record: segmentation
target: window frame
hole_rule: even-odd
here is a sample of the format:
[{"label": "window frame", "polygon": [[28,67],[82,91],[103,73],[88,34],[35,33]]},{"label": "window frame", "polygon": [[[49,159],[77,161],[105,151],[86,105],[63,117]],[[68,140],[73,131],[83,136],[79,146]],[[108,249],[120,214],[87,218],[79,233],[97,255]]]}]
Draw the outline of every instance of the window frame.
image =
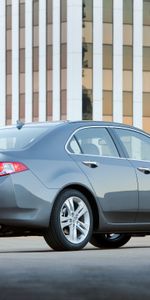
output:
[{"label": "window frame", "polygon": [[[86,156],[93,156],[99,158],[109,158],[122,159],[122,151],[120,151],[120,147],[118,147],[118,143],[116,143],[116,139],[109,129],[112,127],[110,126],[108,126],[108,127],[104,125],[105,126],[100,126],[96,125],[92,126],[88,125],[90,126],[86,126],[75,129],[68,139],[65,145],[65,149],[66,151],[69,155]],[[88,129],[89,128],[100,128],[98,129],[104,128],[108,134],[109,137],[113,144],[115,149],[118,154],[118,156],[110,156],[102,155],[92,154],[88,154],[82,153],[82,149],[81,148],[81,153],[73,153],[69,151],[69,144],[72,138],[74,137],[78,145],[75,134],[79,131],[84,129]]]},{"label": "window frame", "polygon": [[132,158],[130,158],[125,146],[124,145],[117,132],[117,130],[120,130],[118,129],[122,130],[131,131],[143,136],[148,137],[150,140],[150,135],[142,131],[130,128],[124,127],[113,127],[114,131],[113,129],[114,134],[116,137],[117,141],[120,145],[125,155],[125,159],[128,159],[130,161],[135,161],[146,162],[150,162],[150,160],[144,160]]}]

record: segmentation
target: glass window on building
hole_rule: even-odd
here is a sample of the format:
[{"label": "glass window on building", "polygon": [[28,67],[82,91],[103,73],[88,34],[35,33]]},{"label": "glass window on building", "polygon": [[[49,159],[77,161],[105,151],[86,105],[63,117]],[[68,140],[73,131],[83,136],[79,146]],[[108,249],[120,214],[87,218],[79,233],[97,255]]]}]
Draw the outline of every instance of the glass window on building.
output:
[{"label": "glass window on building", "polygon": [[133,113],[133,93],[131,92],[123,92],[123,116],[128,116],[132,117]]},{"label": "glass window on building", "polygon": [[92,99],[93,101],[92,96],[93,98],[92,94],[92,90],[84,89],[83,88],[82,99],[82,114],[83,120],[92,120]]},{"label": "glass window on building", "polygon": [[113,98],[112,91],[105,91],[104,89],[103,94],[103,115],[106,116],[112,116],[113,112]]},{"label": "glass window on building", "polygon": [[123,0],[123,122],[127,124],[132,125],[133,121],[133,0]]},{"label": "glass window on building", "polygon": [[84,21],[92,22],[93,18],[93,1],[91,0],[83,0],[83,17]]},{"label": "glass window on building", "polygon": [[52,4],[52,0],[47,0],[47,5],[46,3],[47,9],[47,24],[51,24],[52,22],[52,11],[53,7]]},{"label": "glass window on building", "polygon": [[11,124],[12,114],[12,95],[7,95],[6,100],[6,124],[9,125]]},{"label": "glass window on building", "polygon": [[46,111],[47,121],[48,121],[52,120],[52,91],[48,91],[47,94],[46,107]]},{"label": "glass window on building", "polygon": [[102,98],[103,104],[103,120],[106,121],[112,121],[113,109],[113,57],[113,0],[103,0],[103,100]]},{"label": "glass window on building", "polygon": [[133,0],[123,0],[123,23],[126,24],[133,24]]},{"label": "glass window on building", "polygon": [[143,47],[143,71],[149,71],[150,73],[150,47]]},{"label": "glass window on building", "polygon": [[6,0],[6,4],[7,6],[12,4],[12,0]]},{"label": "glass window on building", "polygon": [[33,0],[33,26],[38,26],[39,24],[39,0]]},{"label": "glass window on building", "polygon": [[39,27],[38,26],[34,26],[33,29],[33,45],[34,47],[38,47],[39,45]]},{"label": "glass window on building", "polygon": [[67,67],[67,45],[66,44],[62,44],[61,47],[61,69],[66,69]]},{"label": "glass window on building", "polygon": [[150,25],[150,1],[148,0],[144,0],[143,3],[143,24],[146,25]]},{"label": "glass window on building", "polygon": [[150,26],[143,26],[143,46],[145,46],[150,47]]},{"label": "glass window on building", "polygon": [[93,0],[83,0],[82,3],[83,20],[82,27],[82,118],[86,120],[92,120],[93,110],[92,111],[93,95]]},{"label": "glass window on building", "polygon": [[63,22],[62,24],[61,22],[61,43],[65,43],[66,45],[67,41],[67,22]]},{"label": "glass window on building", "polygon": [[124,91],[128,91],[132,92],[133,90],[133,72],[131,71],[126,71],[126,69],[123,73],[123,89]]},{"label": "glass window on building", "polygon": [[50,91],[52,91],[52,70],[47,70],[47,92]]},{"label": "glass window on building", "polygon": [[19,90],[20,94],[25,94],[25,73],[20,73],[19,84],[20,92]]},{"label": "glass window on building", "polygon": [[33,50],[33,70],[34,72],[39,71],[39,47],[34,47]]},{"label": "glass window on building", "polygon": [[6,74],[12,74],[12,51],[11,50],[7,50],[6,53]]},{"label": "glass window on building", "polygon": [[67,117],[66,113],[67,111],[67,106],[66,108],[67,104],[66,99],[67,95],[66,94],[66,90],[62,90],[61,93],[60,101],[61,99],[60,103],[61,117],[62,120],[65,120]]},{"label": "glass window on building", "polygon": [[113,25],[110,23],[103,23],[103,43],[106,44],[112,44],[113,40]]},{"label": "glass window on building", "polygon": [[143,0],[143,46],[143,129],[146,131],[150,132],[150,125],[149,127],[150,121],[150,1],[146,0]]},{"label": "glass window on building", "polygon": [[47,70],[52,70],[52,46],[51,45],[47,45],[47,57],[46,61],[47,63]]},{"label": "glass window on building", "polygon": [[128,45],[132,46],[133,44],[133,26],[134,25],[124,24],[123,29],[123,43],[124,45]]},{"label": "glass window on building", "polygon": [[92,22],[84,22],[83,31],[83,42],[88,43],[92,43],[92,39],[93,31],[92,33],[93,27],[93,26]]},{"label": "glass window on building", "polygon": [[20,94],[19,99],[20,104],[19,102],[20,105],[19,106],[19,114],[20,120],[24,120],[25,116],[25,94]]},{"label": "glass window on building", "polygon": [[83,43],[82,51],[83,67],[84,68],[92,68],[93,66],[93,45],[89,43]]},{"label": "glass window on building", "polygon": [[143,116],[146,117],[150,117],[150,92],[148,93],[149,92],[145,93],[147,92],[143,93]]},{"label": "glass window on building", "polygon": [[69,1],[65,0],[62,0],[60,3],[60,16],[61,20],[60,29],[60,69],[60,89],[61,87],[60,96],[60,119],[63,120],[67,118],[67,2]]},{"label": "glass window on building", "polygon": [[9,30],[7,29],[12,29],[12,5],[7,5],[6,10],[6,29]]},{"label": "glass window on building", "polygon": [[11,124],[12,120],[12,2],[11,0],[7,1],[9,0],[6,1],[6,79],[5,77],[6,81],[6,124],[9,125]]},{"label": "glass window on building", "polygon": [[19,23],[20,28],[24,28],[25,26],[25,3],[20,3],[19,8],[19,22],[20,24]]},{"label": "glass window on building", "polygon": [[39,111],[39,94],[40,93],[36,92],[34,93],[33,94],[33,121],[38,121]]},{"label": "glass window on building", "polygon": [[33,0],[33,49],[32,47],[33,55],[33,98],[32,117],[33,121],[38,121],[39,113],[39,0]]},{"label": "glass window on building", "polygon": [[85,89],[89,89],[87,90],[91,89],[92,91],[93,84],[93,80],[92,80],[93,78],[92,69],[86,68],[88,69],[83,69],[82,74],[82,82],[84,91]]},{"label": "glass window on building", "polygon": [[113,0],[104,0],[103,3],[103,22],[106,23],[112,23],[113,21]]},{"label": "glass window on building", "polygon": [[112,91],[113,87],[113,71],[111,70],[104,69],[103,72],[103,89],[106,90]]},{"label": "glass window on building", "polygon": [[19,3],[19,119],[23,121],[25,120],[25,1],[20,0]]},{"label": "glass window on building", "polygon": [[146,71],[147,72],[143,72],[143,92],[148,92],[149,94],[150,90],[150,72]]},{"label": "glass window on building", "polygon": [[62,24],[63,22],[67,22],[67,0],[61,0],[61,20]]},{"label": "glass window on building", "polygon": [[19,56],[19,69],[20,73],[25,73],[25,49],[20,49],[19,53],[20,51]]},{"label": "glass window on building", "polygon": [[113,67],[113,49],[112,45],[103,45],[103,69],[112,69]]},{"label": "glass window on building", "polygon": [[11,50],[12,48],[12,30],[7,30],[6,35],[6,46],[7,50]]},{"label": "glass window on building", "polygon": [[133,47],[131,46],[123,46],[123,69],[126,70],[133,70]]},{"label": "glass window on building", "polygon": [[6,87],[7,95],[12,95],[12,74],[8,74],[6,77]]},{"label": "glass window on building", "polygon": [[46,51],[46,91],[47,89],[46,96],[46,120],[48,121],[52,120],[52,110],[53,102],[52,83],[52,78],[53,70],[52,72],[53,67],[52,60],[53,50],[52,39],[53,23],[52,25],[53,19],[52,13],[53,9],[53,0],[47,0],[46,3],[46,13],[47,11],[46,25],[47,29],[46,30],[46,44],[47,42]]}]

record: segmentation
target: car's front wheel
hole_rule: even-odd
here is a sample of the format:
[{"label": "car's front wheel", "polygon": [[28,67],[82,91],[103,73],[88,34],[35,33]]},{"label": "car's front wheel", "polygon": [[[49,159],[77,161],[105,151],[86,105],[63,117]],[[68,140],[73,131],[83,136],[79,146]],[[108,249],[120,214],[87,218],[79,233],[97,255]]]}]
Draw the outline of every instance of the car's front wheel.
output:
[{"label": "car's front wheel", "polygon": [[55,201],[53,209],[51,215],[49,227],[46,232],[44,237],[49,246],[55,250],[61,251],[64,250],[77,250],[81,249],[88,243],[91,238],[93,227],[93,218],[91,208],[88,201],[84,195],[80,192],[76,190],[72,189],[67,189],[60,194]]},{"label": "car's front wheel", "polygon": [[126,234],[113,233],[111,234],[100,234],[95,233],[94,235],[93,233],[90,243],[96,247],[101,248],[107,248],[105,249],[112,248],[118,248],[122,246],[128,242],[130,240],[131,236]]}]

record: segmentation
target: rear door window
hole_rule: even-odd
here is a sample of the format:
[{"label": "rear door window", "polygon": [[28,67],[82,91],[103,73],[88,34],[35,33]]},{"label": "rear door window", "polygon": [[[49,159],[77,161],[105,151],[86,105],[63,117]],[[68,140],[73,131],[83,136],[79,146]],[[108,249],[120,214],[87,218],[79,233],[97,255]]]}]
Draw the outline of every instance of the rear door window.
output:
[{"label": "rear door window", "polygon": [[[105,128],[95,127],[88,127],[77,131],[74,135],[69,144],[70,149],[68,147],[68,150],[72,149],[70,152],[77,154],[97,155],[101,156],[105,156],[118,157],[119,155],[117,150],[108,132]],[[73,140],[75,144],[73,148],[72,146],[73,142]]]}]

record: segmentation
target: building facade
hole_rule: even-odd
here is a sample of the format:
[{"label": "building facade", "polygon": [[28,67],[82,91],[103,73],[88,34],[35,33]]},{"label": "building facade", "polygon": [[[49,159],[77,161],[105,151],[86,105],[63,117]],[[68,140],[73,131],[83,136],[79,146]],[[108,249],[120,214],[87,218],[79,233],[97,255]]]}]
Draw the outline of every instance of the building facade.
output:
[{"label": "building facade", "polygon": [[0,125],[16,123],[18,119],[26,122],[56,120],[62,119],[77,120],[86,119],[116,121],[131,124],[150,132],[150,0],[0,0],[0,31],[1,35],[0,50]]}]

